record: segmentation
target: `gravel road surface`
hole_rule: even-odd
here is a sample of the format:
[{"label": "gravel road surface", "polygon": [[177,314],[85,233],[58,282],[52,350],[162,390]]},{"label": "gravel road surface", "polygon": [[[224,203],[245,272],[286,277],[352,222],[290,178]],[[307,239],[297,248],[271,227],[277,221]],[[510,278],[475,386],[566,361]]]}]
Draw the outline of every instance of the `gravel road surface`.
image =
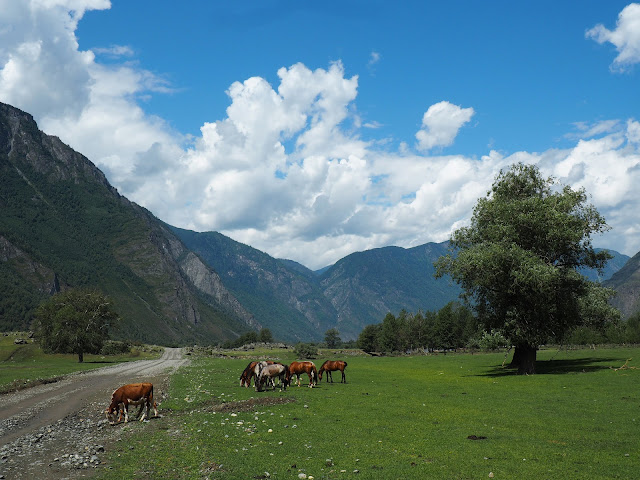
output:
[{"label": "gravel road surface", "polygon": [[63,380],[0,396],[0,479],[29,479],[36,478],[40,480],[90,477],[93,471],[100,463],[108,444],[118,439],[121,425],[110,426],[103,413],[110,401],[112,392],[122,384],[146,381],[154,383],[154,396],[162,416],[161,400],[166,397],[168,376],[176,369],[188,362],[179,348],[166,348],[160,359],[135,361],[66,376]]}]

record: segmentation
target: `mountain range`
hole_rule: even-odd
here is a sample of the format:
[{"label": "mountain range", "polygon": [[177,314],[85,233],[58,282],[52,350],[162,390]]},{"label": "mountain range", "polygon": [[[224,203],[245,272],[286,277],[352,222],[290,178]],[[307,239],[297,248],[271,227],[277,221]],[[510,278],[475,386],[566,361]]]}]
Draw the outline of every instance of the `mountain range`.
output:
[{"label": "mountain range", "polygon": [[[233,339],[250,330],[269,328],[276,339],[289,342],[322,340],[327,329],[337,328],[343,340],[355,339],[365,325],[380,322],[388,312],[435,310],[458,298],[461,289],[448,278],[435,280],[433,262],[447,251],[447,243],[428,243],[414,248],[386,247],[354,253],[317,272],[291,260],[278,259],[216,232],[199,233],[170,226],[117,192],[93,163],[54,137],[41,133],[31,115],[0,102],[0,330],[28,329],[36,306],[54,291],[77,287],[97,287],[111,298],[122,320],[114,337],[168,345],[215,343]],[[621,293],[617,300],[630,312],[637,310],[637,289],[627,287],[629,281],[640,283],[640,259],[613,252],[614,258],[603,272],[582,272],[594,280],[608,282]]]}]

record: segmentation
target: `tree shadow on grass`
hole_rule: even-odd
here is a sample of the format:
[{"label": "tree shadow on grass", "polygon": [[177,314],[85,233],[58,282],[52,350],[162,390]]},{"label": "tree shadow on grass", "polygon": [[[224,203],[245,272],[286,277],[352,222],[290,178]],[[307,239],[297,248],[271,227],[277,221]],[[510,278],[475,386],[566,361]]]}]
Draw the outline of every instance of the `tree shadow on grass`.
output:
[{"label": "tree shadow on grass", "polygon": [[[597,358],[584,358],[572,359],[550,360],[536,360],[536,375],[555,374],[587,373],[619,367],[620,358],[607,358],[599,357]],[[504,366],[496,366],[492,368],[487,372],[478,376],[499,377],[517,375],[518,370],[517,367],[511,367],[507,364]]]}]

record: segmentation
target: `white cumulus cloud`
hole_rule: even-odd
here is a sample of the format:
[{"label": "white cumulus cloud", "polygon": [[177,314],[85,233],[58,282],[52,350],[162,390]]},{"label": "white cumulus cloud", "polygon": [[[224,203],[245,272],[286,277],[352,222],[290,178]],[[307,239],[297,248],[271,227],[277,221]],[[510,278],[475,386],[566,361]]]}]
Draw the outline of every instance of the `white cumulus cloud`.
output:
[{"label": "white cumulus cloud", "polygon": [[452,145],[461,127],[469,122],[474,113],[474,108],[462,108],[446,101],[442,101],[429,107],[422,120],[422,127],[416,134],[419,149],[425,151],[429,150],[435,147],[444,147]]},{"label": "white cumulus cloud", "polygon": [[[260,76],[237,80],[227,88],[229,104],[224,117],[204,120],[198,136],[188,139],[168,127],[166,120],[145,114],[140,99],[172,90],[170,85],[134,62],[102,64],[92,51],[80,51],[74,31],[86,10],[109,8],[109,1],[85,0],[0,1],[0,100],[32,113],[45,132],[56,135],[98,165],[120,192],[171,224],[200,231],[216,230],[277,257],[292,258],[312,268],[323,267],[354,251],[387,245],[414,246],[430,241],[445,241],[453,230],[467,223],[478,198],[485,195],[497,173],[517,161],[532,163],[572,187],[585,187],[616,232],[593,243],[632,254],[640,250],[638,211],[640,204],[640,125],[635,118],[576,124],[573,148],[536,153],[520,152],[510,155],[492,151],[478,159],[459,155],[434,155],[431,149],[452,145],[461,128],[471,120],[475,110],[443,101],[429,107],[424,115],[415,151],[404,143],[395,151],[386,143],[362,140],[360,131],[381,125],[357,119],[358,76],[347,77],[340,61],[314,70],[301,63],[278,69],[275,85]],[[107,47],[100,52],[135,57],[134,49]]]},{"label": "white cumulus cloud", "polygon": [[610,30],[600,23],[586,32],[587,38],[591,38],[601,44],[608,42],[612,44],[616,47],[618,54],[614,60],[612,66],[612,70],[623,71],[632,65],[640,62],[640,3],[633,3],[626,6],[620,13],[614,30]]}]

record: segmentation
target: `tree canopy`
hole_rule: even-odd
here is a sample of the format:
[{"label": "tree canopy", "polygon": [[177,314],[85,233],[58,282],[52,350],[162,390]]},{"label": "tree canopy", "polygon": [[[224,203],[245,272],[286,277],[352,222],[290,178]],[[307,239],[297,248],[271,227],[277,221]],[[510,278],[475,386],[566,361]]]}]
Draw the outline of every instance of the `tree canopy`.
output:
[{"label": "tree canopy", "polygon": [[272,333],[270,329],[266,328],[262,328],[259,333],[258,336],[258,341],[260,342],[267,343],[271,343],[274,341]]},{"label": "tree canopy", "polygon": [[589,281],[576,270],[580,267],[602,269],[610,256],[606,251],[596,252],[591,243],[591,235],[609,230],[604,217],[589,203],[584,189],[573,190],[568,186],[558,185],[553,178],[543,178],[536,166],[519,163],[499,173],[486,197],[478,199],[469,226],[458,229],[451,236],[449,254],[440,258],[435,264],[437,277],[448,274],[463,287],[465,299],[471,302],[487,331],[500,330],[516,347],[516,359],[520,373],[534,373],[537,347],[552,340],[561,341],[574,327],[584,324],[597,325],[616,317],[617,312],[606,301],[614,292]]},{"label": "tree canopy", "polygon": [[102,294],[94,290],[78,289],[74,289],[55,294],[37,308],[34,324],[35,335],[45,353],[70,353],[77,354],[79,362],[83,362],[84,353],[99,353],[105,340],[109,339],[109,329],[115,325],[119,317],[113,309],[111,302]]},{"label": "tree canopy", "polygon": [[330,328],[325,333],[325,342],[328,348],[337,348],[342,342],[339,331],[335,328]]}]

